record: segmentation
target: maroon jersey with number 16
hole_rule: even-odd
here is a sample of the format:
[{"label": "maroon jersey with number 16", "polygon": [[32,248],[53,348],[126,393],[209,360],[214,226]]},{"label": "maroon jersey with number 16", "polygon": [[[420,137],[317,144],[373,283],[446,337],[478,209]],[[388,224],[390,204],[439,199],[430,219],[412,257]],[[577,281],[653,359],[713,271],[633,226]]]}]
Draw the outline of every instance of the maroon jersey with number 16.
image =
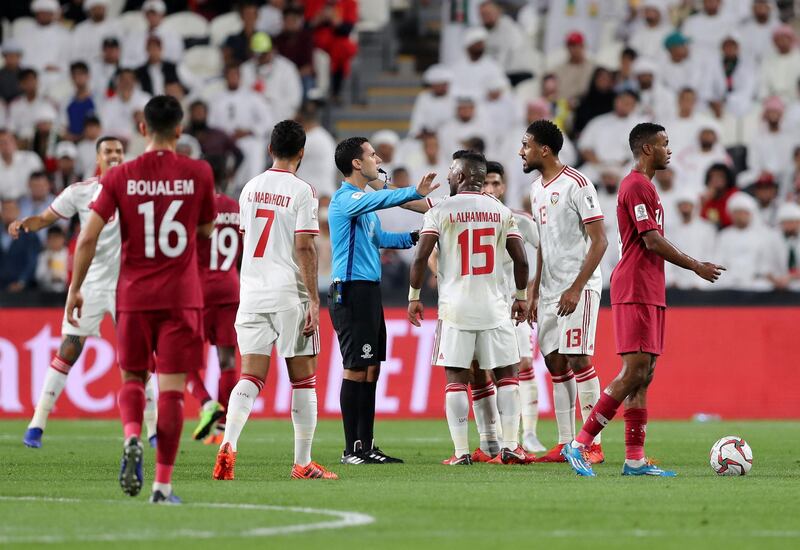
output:
[{"label": "maroon jersey with number 16", "polygon": [[103,190],[91,207],[106,221],[118,210],[122,244],[120,273],[117,290],[117,311],[140,311],[185,308],[202,308],[203,302],[197,258],[197,227],[215,220],[214,187],[211,167],[204,161],[199,161],[165,150],[155,150],[144,154],[109,171],[102,179]]},{"label": "maroon jersey with number 16", "polygon": [[654,184],[641,172],[633,170],[621,181],[617,202],[617,213],[620,244],[620,259],[611,276],[611,305],[630,303],[654,305],[661,307],[666,307],[665,292],[664,259],[646,248],[642,235],[648,231],[656,231],[663,236],[663,208]]},{"label": "maroon jersey with number 16", "polygon": [[239,205],[237,201],[221,193],[216,193],[215,200],[217,213],[215,228],[210,239],[198,239],[198,256],[205,306],[228,304],[239,304],[239,275],[237,267],[241,249],[241,241],[239,231]]}]

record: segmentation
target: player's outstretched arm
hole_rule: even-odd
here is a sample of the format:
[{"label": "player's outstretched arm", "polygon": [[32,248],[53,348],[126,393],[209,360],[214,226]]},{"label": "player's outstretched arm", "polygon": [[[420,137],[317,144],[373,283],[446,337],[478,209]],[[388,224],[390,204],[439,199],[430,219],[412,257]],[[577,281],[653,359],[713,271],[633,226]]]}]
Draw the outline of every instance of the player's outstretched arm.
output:
[{"label": "player's outstretched arm", "polygon": [[517,290],[514,302],[512,306],[512,317],[518,325],[528,319],[527,304],[527,291],[529,270],[528,262],[522,238],[508,238],[506,241],[506,249],[513,262],[513,269],[515,284]]},{"label": "player's outstretched arm", "polygon": [[597,268],[600,263],[607,248],[607,240],[602,220],[598,220],[584,225],[590,240],[590,245],[582,266],[575,280],[569,289],[563,293],[559,301],[558,308],[558,316],[567,316],[574,312],[580,299],[580,295],[590,278]]},{"label": "player's outstretched arm", "polygon": [[[73,268],[73,277],[69,289],[66,306],[67,321],[74,326],[79,326],[77,321],[81,316],[81,311],[83,299],[80,293],[80,289],[96,252],[96,248],[99,236],[106,223],[100,215],[92,211],[85,226],[81,228],[75,252]],[[77,319],[75,313],[77,309]]]},{"label": "player's outstretched arm", "polygon": [[[424,199],[418,199],[401,204],[400,207],[405,209],[424,214],[426,212],[430,209],[429,203]],[[385,183],[379,179],[369,181],[367,185],[375,191],[403,189],[398,187],[391,183]]]},{"label": "player's outstretched arm", "polygon": [[314,238],[314,234],[304,233],[299,233],[295,235],[295,250],[301,277],[308,291],[310,302],[305,324],[303,328],[303,335],[310,336],[318,329],[319,321],[319,307],[320,301],[318,291],[318,258]]},{"label": "player's outstretched arm", "polygon": [[647,249],[655,253],[667,261],[682,268],[692,271],[702,278],[713,283],[720,277],[722,271],[727,270],[723,266],[708,262],[699,261],[689,256],[681,251],[656,231],[650,230],[641,235]]},{"label": "player's outstretched arm", "polygon": [[420,292],[424,282],[425,274],[428,260],[438,241],[438,235],[427,233],[421,235],[415,256],[411,264],[410,271],[410,286],[409,295],[408,318],[411,323],[416,326],[421,326],[421,322],[424,318],[423,307],[420,297]]},{"label": "player's outstretched arm", "polygon": [[53,225],[59,218],[52,210],[48,209],[37,215],[27,217],[22,220],[17,220],[9,224],[8,231],[12,239],[18,239],[20,232],[34,232]]}]

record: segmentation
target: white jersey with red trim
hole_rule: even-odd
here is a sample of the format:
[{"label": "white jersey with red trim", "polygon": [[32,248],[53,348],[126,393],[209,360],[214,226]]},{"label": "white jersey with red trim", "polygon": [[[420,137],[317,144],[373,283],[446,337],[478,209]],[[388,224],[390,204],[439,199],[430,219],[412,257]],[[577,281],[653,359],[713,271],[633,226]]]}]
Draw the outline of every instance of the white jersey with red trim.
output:
[{"label": "white jersey with red trim", "polygon": [[421,234],[432,234],[438,237],[439,254],[438,261],[438,287],[439,293],[438,318],[461,330],[480,330],[496,328],[509,320],[510,316],[506,294],[506,284],[503,269],[507,238],[522,238],[511,210],[494,197],[482,193],[462,192],[441,201],[425,214]]},{"label": "white jersey with red trim", "polygon": [[[99,234],[95,255],[92,261],[82,286],[84,292],[94,290],[116,290],[120,266],[121,245],[119,221],[118,215],[113,215]],[[54,200],[49,209],[60,218],[69,219],[78,214],[81,226],[85,227],[88,222],[91,210],[90,206],[103,189],[98,177],[91,177],[85,181],[73,183],[64,189]]]},{"label": "white jersey with red trim", "polygon": [[[603,219],[595,187],[588,178],[578,171],[565,165],[559,173],[547,183],[540,177],[533,183],[531,197],[533,215],[539,232],[540,246],[543,262],[539,293],[541,303],[558,302],[561,296],[574,282],[583,264],[590,244],[585,224]],[[599,265],[587,283],[585,289],[601,292],[603,286]]]},{"label": "white jersey with red trim", "polygon": [[292,173],[282,170],[270,169],[250,180],[245,186],[239,198],[240,216],[240,230],[243,234],[243,254],[240,275],[240,300],[239,311],[249,313],[267,313],[287,310],[309,300],[308,291],[301,277],[295,254],[295,235],[299,233],[319,234],[318,203],[315,189]]}]

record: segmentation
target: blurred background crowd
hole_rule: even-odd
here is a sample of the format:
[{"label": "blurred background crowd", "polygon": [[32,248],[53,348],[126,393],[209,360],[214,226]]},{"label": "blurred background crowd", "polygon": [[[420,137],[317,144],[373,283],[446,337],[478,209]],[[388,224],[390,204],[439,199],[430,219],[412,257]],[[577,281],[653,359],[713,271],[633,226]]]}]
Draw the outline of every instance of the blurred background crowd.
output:
[{"label": "blurred background crowd", "polygon": [[[475,149],[506,166],[507,205],[528,211],[531,176],[522,173],[518,150],[527,124],[539,118],[553,119],[567,136],[560,159],[584,172],[598,188],[610,243],[602,265],[605,285],[618,258],[615,209],[617,186],[631,167],[628,133],[637,122],[652,121],[665,125],[671,142],[672,165],[655,176],[665,213],[665,235],[689,254],[725,264],[729,270],[714,288],[754,291],[800,291],[800,49],[798,45],[798,2],[774,0],[350,0],[35,0],[3,3],[0,81],[0,192],[2,224],[43,211],[63,188],[95,173],[95,139],[109,133],[125,140],[127,159],[142,153],[144,144],[136,129],[149,96],[167,93],[180,99],[187,112],[181,153],[208,160],[234,198],[245,182],[271,164],[265,148],[274,123],[296,117],[307,129],[306,155],[298,175],[315,185],[321,198],[320,284],[327,287],[331,256],[325,219],[327,202],[340,181],[332,159],[336,140],[356,134],[369,136],[395,185],[414,185],[426,172],[435,171],[444,184],[451,154],[461,148]],[[76,219],[14,241],[0,231],[0,292],[63,291],[68,277],[70,248],[78,229]],[[385,251],[384,278],[403,287],[407,274],[408,252]],[[406,230],[421,225],[420,215],[394,208],[380,213],[385,230]],[[704,282],[677,269],[666,272],[669,288],[708,289]]]}]

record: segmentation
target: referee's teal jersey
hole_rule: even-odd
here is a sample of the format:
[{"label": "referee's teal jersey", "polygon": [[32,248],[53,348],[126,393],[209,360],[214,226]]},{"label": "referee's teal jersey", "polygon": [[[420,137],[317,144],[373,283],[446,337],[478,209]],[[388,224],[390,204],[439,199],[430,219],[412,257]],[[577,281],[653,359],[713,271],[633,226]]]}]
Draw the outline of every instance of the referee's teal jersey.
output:
[{"label": "referee's teal jersey", "polygon": [[380,221],[375,211],[400,205],[409,201],[423,198],[414,187],[392,190],[384,190],[366,193],[359,188],[344,181],[340,187],[333,196],[328,211],[328,221],[330,230],[332,249],[332,277],[334,281],[380,281],[381,277],[380,248],[404,249],[413,246],[410,233],[383,232]]}]

